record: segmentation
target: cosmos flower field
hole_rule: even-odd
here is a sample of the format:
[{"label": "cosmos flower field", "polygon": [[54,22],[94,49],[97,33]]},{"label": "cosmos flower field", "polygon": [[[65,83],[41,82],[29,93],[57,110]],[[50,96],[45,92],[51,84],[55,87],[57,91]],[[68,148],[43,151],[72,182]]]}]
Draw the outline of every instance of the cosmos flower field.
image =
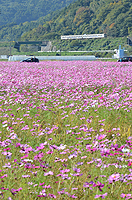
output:
[{"label": "cosmos flower field", "polygon": [[110,199],[114,200],[121,199],[132,199],[132,63],[103,62],[99,61],[44,61],[37,63],[0,62],[0,199],[18,200],[55,199],[63,200],[74,199],[82,200],[105,199]]}]

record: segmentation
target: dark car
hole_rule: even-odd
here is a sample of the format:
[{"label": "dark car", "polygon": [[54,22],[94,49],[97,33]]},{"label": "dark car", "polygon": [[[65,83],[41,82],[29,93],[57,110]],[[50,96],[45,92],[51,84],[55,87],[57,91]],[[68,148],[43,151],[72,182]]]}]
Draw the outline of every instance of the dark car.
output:
[{"label": "dark car", "polygon": [[119,58],[118,62],[130,62],[128,61],[132,62],[132,57],[124,57],[120,59]]},{"label": "dark car", "polygon": [[19,61],[22,62],[38,62],[40,61],[36,58],[28,58],[24,60]]}]

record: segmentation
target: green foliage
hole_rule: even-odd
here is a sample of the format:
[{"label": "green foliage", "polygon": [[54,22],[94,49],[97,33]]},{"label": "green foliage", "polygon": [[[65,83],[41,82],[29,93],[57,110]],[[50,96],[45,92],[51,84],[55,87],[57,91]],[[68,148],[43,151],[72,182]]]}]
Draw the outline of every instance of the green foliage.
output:
[{"label": "green foliage", "polygon": [[[105,1],[99,0],[95,2],[94,0],[86,1],[88,0],[79,0],[71,4],[66,8],[63,10],[50,21],[46,23],[47,25],[48,23],[48,33],[51,32],[57,32],[58,36],[60,35],[77,34],[84,34],[101,33],[105,33],[109,36],[114,37],[120,37],[127,36],[128,34],[128,29],[130,33],[130,29],[127,28],[132,26],[132,20],[131,22],[132,14],[132,8],[131,10],[132,2],[130,1],[115,1],[113,4],[113,1],[108,1],[110,0]],[[44,34],[48,34],[46,29]],[[22,38],[26,38],[26,34]]]},{"label": "green foliage", "polygon": [[[62,35],[77,34],[92,34],[105,33],[111,37],[122,37],[127,36],[131,34],[132,20],[132,2],[129,0],[120,0],[116,1],[108,0],[104,1],[104,0],[78,0],[61,10],[53,12],[49,14],[44,17],[42,17],[35,21],[20,23],[18,26],[13,23],[9,24],[6,26],[1,26],[0,35],[1,40],[45,40],[45,39],[49,40],[53,40],[58,38]],[[44,6],[48,5],[47,0]],[[38,6],[37,2],[35,8]],[[31,11],[29,9],[29,16]],[[54,6],[55,0],[54,0],[53,4]],[[52,3],[50,3],[50,4],[52,8]],[[65,1],[70,3],[70,1]]]},{"label": "green foliage", "polygon": [[77,48],[81,45],[80,44],[79,40],[72,40],[72,42],[70,44],[71,49],[73,46],[74,50],[77,49],[79,49]]},{"label": "green foliage", "polygon": [[45,0],[46,1],[40,0],[31,0],[27,1],[27,0],[22,1],[18,0],[9,0],[11,1],[6,0],[4,1],[0,1],[1,5],[0,26],[1,25],[5,25],[5,24],[14,22],[18,24],[27,21],[31,21],[36,20],[40,17],[41,17],[45,16],[54,11],[58,10],[67,6],[72,2],[74,1],[72,0],[62,0],[64,1],[58,0],[49,0],[51,1]]}]

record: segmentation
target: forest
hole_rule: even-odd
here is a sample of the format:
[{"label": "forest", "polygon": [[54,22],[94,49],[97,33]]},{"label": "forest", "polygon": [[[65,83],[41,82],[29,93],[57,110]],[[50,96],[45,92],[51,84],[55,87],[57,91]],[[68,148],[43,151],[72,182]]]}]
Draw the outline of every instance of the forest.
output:
[{"label": "forest", "polygon": [[34,40],[55,40],[60,39],[60,35],[79,34],[83,34],[104,33],[110,37],[125,37],[132,34],[132,0],[114,0],[116,1],[108,0],[77,0],[59,11],[55,11],[45,16],[41,17],[37,21],[23,22],[17,25],[13,23],[10,23],[6,25],[1,26],[0,35],[0,39],[4,41],[15,40],[21,40],[21,41],[25,40],[29,41]]},{"label": "forest", "polygon": [[1,12],[0,19],[0,26],[12,23],[12,22],[18,25],[19,24],[28,21],[28,22],[36,20],[40,17],[46,16],[48,14],[54,11],[58,10],[67,6],[72,2],[75,0],[72,0],[32,0],[4,0],[0,0],[0,8]]}]

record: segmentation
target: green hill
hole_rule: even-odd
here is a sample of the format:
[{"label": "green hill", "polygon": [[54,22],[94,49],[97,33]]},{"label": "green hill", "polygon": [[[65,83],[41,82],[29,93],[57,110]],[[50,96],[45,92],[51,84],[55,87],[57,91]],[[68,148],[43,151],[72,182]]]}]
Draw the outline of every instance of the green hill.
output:
[{"label": "green hill", "polygon": [[67,7],[62,10],[59,14],[55,16],[49,21],[48,21],[42,25],[37,27],[26,33],[22,36],[22,39],[32,40],[41,39],[51,39],[60,38],[60,35],[77,34],[103,33],[105,33],[109,36],[116,37],[121,37],[126,36],[132,32],[132,1],[130,0],[118,0],[114,1],[110,0],[77,0],[77,1],[71,4]]},{"label": "green hill", "polygon": [[3,0],[5,1],[0,0],[0,8],[1,12],[0,19],[0,26],[12,23],[12,22],[18,24],[22,23],[26,21],[31,21],[36,20],[40,17],[45,16],[50,13],[54,11],[58,10],[64,7],[69,5],[74,0]]},{"label": "green hill", "polygon": [[66,7],[60,11],[56,11],[51,13],[44,17],[42,17],[35,21],[27,22],[22,23],[18,25],[10,24],[2,28],[0,32],[0,36],[1,40],[19,40],[34,40],[59,40],[61,35],[77,34],[81,34],[106,33],[110,37],[125,37],[132,34],[132,0],[114,0],[116,1],[108,0],[78,0]]}]

